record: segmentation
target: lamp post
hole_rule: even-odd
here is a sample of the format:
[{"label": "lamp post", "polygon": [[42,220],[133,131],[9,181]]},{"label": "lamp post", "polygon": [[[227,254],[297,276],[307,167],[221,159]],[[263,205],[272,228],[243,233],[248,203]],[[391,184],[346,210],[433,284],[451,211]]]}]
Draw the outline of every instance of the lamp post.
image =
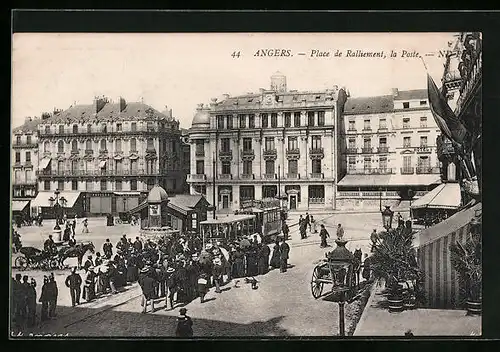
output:
[{"label": "lamp post", "polygon": [[216,155],[214,151],[213,156],[213,168],[212,172],[213,176],[213,219],[216,219]]},{"label": "lamp post", "polygon": [[411,210],[412,200],[415,195],[415,191],[413,189],[409,189],[408,192],[409,199],[410,203],[409,208],[410,216],[410,220],[412,217],[412,212]]},{"label": "lamp post", "polygon": [[385,209],[381,212],[382,218],[383,227],[387,230],[391,229],[392,227],[392,222],[394,213],[390,208],[390,206],[385,206]]},{"label": "lamp post", "polygon": [[51,197],[48,199],[51,207],[53,208],[56,223],[53,229],[53,232],[58,242],[62,242],[62,231],[59,225],[60,225],[61,216],[60,211],[61,213],[66,202],[66,200],[63,196],[59,197],[60,193],[60,192],[57,188],[54,192],[54,197]]},{"label": "lamp post", "polygon": [[379,187],[379,211],[382,211],[382,189],[383,188]]},{"label": "lamp post", "polygon": [[280,170],[280,165],[278,165],[278,196],[280,204],[280,213],[281,211],[282,206],[281,197],[281,186],[280,173],[281,175]]}]

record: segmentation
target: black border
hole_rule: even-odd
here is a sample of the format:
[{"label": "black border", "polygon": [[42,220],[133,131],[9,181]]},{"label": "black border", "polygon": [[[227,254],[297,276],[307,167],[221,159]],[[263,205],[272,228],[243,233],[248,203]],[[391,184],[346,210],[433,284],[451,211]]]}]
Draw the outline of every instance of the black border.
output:
[{"label": "black border", "polygon": [[[19,10],[11,13],[12,29],[14,33],[25,32],[366,32],[384,32],[479,31],[483,32],[484,50],[484,87],[483,100],[486,132],[484,147],[487,151],[485,159],[492,158],[492,162],[486,162],[483,203],[493,203],[499,194],[493,160],[496,156],[497,131],[499,131],[498,120],[500,69],[496,67],[500,57],[500,17],[498,12],[485,11],[481,12],[453,12],[449,11],[427,12],[422,11],[390,12],[352,12],[347,11],[335,12],[267,12],[241,11],[237,12],[177,11],[91,11]],[[494,221],[495,215],[495,204],[487,204],[485,208],[484,264],[483,331],[482,339],[500,338],[500,288],[496,265],[497,249],[500,245]],[[422,339],[416,338],[411,344],[405,343],[405,348],[412,346],[421,350],[430,346],[430,341],[416,341]],[[52,342],[66,349],[80,348],[79,343],[70,341],[62,342]],[[302,339],[290,338],[285,347],[289,349],[300,348]],[[257,347],[252,340],[233,347],[239,349],[248,349]],[[351,338],[362,348],[374,348],[374,345],[364,345],[370,341]],[[265,339],[275,347],[283,346],[284,342]],[[370,338],[374,341],[401,340],[397,338],[386,339]],[[194,349],[197,344],[189,343],[185,348]],[[447,347],[457,346],[447,338]],[[99,341],[93,348],[104,345],[104,341]],[[9,135],[5,137],[10,139],[10,129],[5,129]],[[328,341],[345,342],[333,338]],[[117,346],[125,341],[115,342]],[[10,77],[10,70],[6,76]]]}]

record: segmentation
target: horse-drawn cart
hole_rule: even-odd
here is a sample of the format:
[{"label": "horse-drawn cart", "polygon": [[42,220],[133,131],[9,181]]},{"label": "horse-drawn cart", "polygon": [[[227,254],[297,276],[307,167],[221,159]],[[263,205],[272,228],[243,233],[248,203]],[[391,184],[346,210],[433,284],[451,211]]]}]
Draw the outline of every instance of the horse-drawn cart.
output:
[{"label": "horse-drawn cart", "polygon": [[48,252],[32,247],[23,247],[18,251],[22,254],[16,258],[14,263],[16,268],[18,268],[21,270],[34,269],[51,270],[59,268],[58,254],[56,253],[52,254]]}]

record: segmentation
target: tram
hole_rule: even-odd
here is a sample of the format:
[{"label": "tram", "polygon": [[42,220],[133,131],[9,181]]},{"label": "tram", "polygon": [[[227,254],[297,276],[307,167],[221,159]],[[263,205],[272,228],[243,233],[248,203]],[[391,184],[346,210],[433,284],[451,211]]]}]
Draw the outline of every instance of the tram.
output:
[{"label": "tram", "polygon": [[267,198],[260,200],[255,200],[243,201],[239,210],[234,213],[239,214],[255,215],[255,222],[256,232],[260,234],[264,243],[269,243],[274,242],[276,238],[281,232],[282,222],[286,217],[281,208],[279,199],[271,198]]},{"label": "tram", "polygon": [[214,219],[210,219],[200,222],[200,227],[203,238],[203,245],[216,241],[226,242],[233,241],[239,238],[249,237],[250,236],[257,232],[255,228],[256,216],[249,214],[230,214]]}]

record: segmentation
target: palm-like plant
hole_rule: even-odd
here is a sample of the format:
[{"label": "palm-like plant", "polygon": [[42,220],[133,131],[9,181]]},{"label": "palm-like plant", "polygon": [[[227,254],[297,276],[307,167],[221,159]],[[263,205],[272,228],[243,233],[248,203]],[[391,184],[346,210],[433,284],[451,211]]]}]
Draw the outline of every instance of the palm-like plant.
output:
[{"label": "palm-like plant", "polygon": [[390,289],[391,293],[395,293],[400,288],[399,283],[409,281],[416,282],[421,274],[416,260],[416,253],[413,244],[414,235],[411,231],[403,228],[389,229],[388,231],[380,233],[377,240],[374,245],[373,254],[370,264],[372,268],[374,278],[379,279],[384,279],[388,288]]},{"label": "palm-like plant", "polygon": [[457,271],[459,278],[466,293],[466,297],[464,298],[474,301],[481,301],[482,295],[482,258],[481,254],[482,250],[481,234],[474,234],[470,233],[465,244],[457,243],[450,245],[450,258],[453,268]]}]

